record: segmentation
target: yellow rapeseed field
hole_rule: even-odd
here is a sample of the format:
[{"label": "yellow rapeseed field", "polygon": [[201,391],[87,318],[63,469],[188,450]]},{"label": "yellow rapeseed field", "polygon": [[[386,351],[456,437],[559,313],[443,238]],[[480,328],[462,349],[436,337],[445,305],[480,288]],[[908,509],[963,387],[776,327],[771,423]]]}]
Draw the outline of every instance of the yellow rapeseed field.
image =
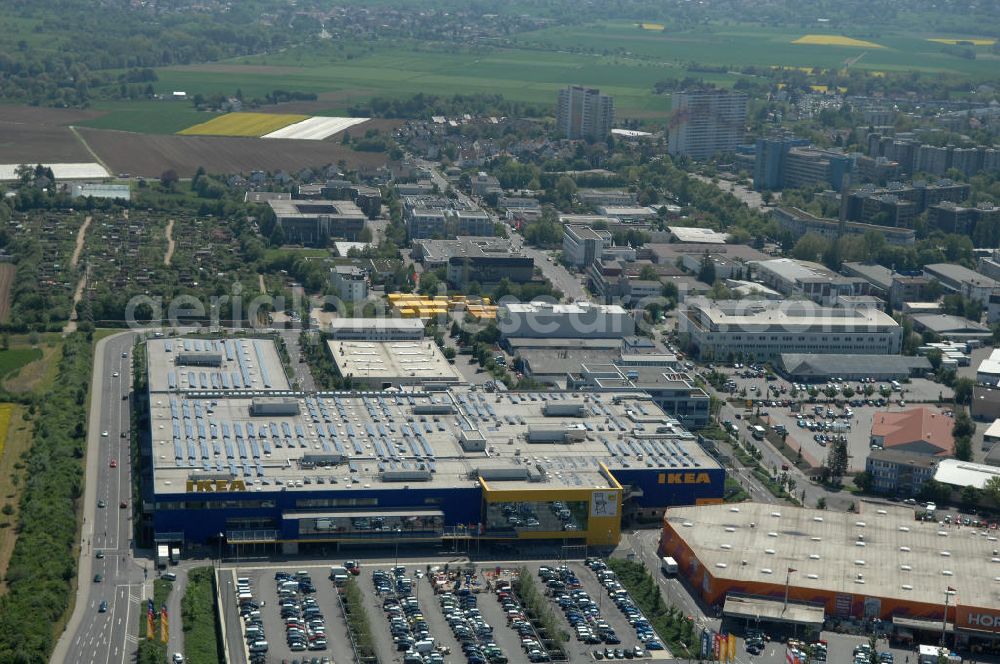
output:
[{"label": "yellow rapeseed field", "polygon": [[791,43],[796,44],[821,45],[870,48],[885,48],[882,46],[872,42],[836,35],[809,34],[801,37]]},{"label": "yellow rapeseed field", "polygon": [[235,112],[219,116],[205,122],[187,128],[177,133],[185,135],[204,135],[227,136],[258,137],[306,119],[310,116],[291,114],[276,114]]},{"label": "yellow rapeseed field", "polygon": [[640,27],[645,30],[658,31],[662,31],[666,27],[662,24],[656,23],[641,23]]},{"label": "yellow rapeseed field", "polygon": [[953,45],[961,43],[969,43],[975,46],[992,46],[996,41],[995,39],[975,38],[929,38],[927,41],[944,44],[949,44]]}]

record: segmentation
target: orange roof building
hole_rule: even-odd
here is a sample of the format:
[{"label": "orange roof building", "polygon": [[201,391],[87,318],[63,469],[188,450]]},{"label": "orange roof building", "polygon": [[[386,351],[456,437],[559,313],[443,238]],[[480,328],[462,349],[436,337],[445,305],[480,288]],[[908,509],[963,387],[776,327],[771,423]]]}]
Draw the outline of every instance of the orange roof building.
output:
[{"label": "orange roof building", "polygon": [[932,456],[951,456],[954,451],[954,440],[952,432],[954,420],[935,409],[922,407],[900,412],[881,412],[874,415],[870,443],[888,449]]}]

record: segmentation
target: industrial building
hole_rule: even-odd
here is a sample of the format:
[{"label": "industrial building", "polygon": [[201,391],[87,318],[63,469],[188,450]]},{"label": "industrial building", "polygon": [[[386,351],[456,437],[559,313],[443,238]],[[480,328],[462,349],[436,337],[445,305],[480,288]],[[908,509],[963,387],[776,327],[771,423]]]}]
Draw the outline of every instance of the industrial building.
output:
[{"label": "industrial building", "polygon": [[611,247],[614,243],[611,232],[601,229],[595,229],[588,226],[568,224],[564,226],[563,245],[563,252],[564,260],[574,266],[584,268],[589,266],[597,260],[601,259],[606,248]]},{"label": "industrial building", "polygon": [[534,276],[534,259],[513,248],[509,240],[504,238],[476,236],[462,236],[452,240],[418,240],[413,243],[412,255],[428,269],[446,265],[448,282],[454,287],[463,288],[473,281],[482,285],[495,284],[504,279],[517,283],[529,282]]},{"label": "industrial building", "polygon": [[226,546],[229,550],[291,553],[322,546],[453,539],[495,541],[544,540],[569,544],[612,545],[618,543],[623,520],[658,517],[671,505],[722,502],[725,472],[697,443],[694,436],[639,391],[495,393],[425,383],[423,391],[291,392],[272,341],[256,339],[186,341],[171,339],[147,341],[149,425],[142,433],[144,523],[157,543],[182,542]]},{"label": "industrial building", "polygon": [[336,265],[330,270],[331,285],[338,298],[346,302],[356,302],[365,300],[368,295],[368,278],[366,272],[356,265],[350,264]]},{"label": "industrial building", "polygon": [[497,313],[498,327],[502,337],[553,337],[566,339],[573,338],[623,338],[635,334],[635,320],[621,305],[604,305],[581,302],[568,304],[534,301],[526,303],[507,303],[499,305]]},{"label": "industrial building", "polygon": [[849,309],[820,307],[810,302],[792,301],[713,301],[702,298],[690,298],[678,318],[678,330],[688,341],[696,355],[704,359],[749,358],[764,361],[775,360],[783,353],[816,354],[899,354],[902,342],[902,328],[892,317],[877,309]]},{"label": "industrial building", "polygon": [[326,331],[331,339],[342,340],[388,341],[419,340],[423,338],[425,329],[424,323],[416,319],[386,318],[335,318],[330,323],[329,327]]},{"label": "industrial building", "polygon": [[672,242],[685,243],[720,244],[725,244],[731,236],[728,233],[720,232],[707,228],[672,226],[668,226],[667,229],[670,234]]},{"label": "industrial building", "polygon": [[757,278],[764,284],[786,295],[801,295],[823,306],[833,306],[841,296],[868,295],[870,290],[868,282],[863,278],[840,275],[817,263],[789,258],[774,258],[769,260],[754,262],[753,267]]},{"label": "industrial building", "polygon": [[352,386],[379,389],[387,389],[394,386],[417,385],[427,382],[454,384],[465,382],[462,376],[453,365],[449,363],[432,339],[423,339],[418,341],[351,341],[327,340],[327,348],[340,376],[351,379]]},{"label": "industrial building", "polygon": [[950,315],[943,314],[915,314],[910,316],[913,323],[914,330],[918,332],[929,331],[946,340],[959,341],[968,341],[973,340],[986,341],[992,338],[992,332],[987,326],[962,317]]},{"label": "industrial building", "polygon": [[[939,637],[946,622],[959,647],[1000,638],[1000,578],[997,537],[990,531],[942,528],[937,522],[916,521],[912,508],[861,502],[858,513],[825,511],[757,503],[670,508],[665,515],[660,555],[674,557],[680,572],[709,605],[728,605],[727,597],[751,596],[770,600],[780,608],[785,597],[796,606],[814,606],[829,618],[880,618],[899,634],[908,631],[911,641],[917,633]],[[776,614],[769,621],[787,624],[793,621]],[[950,589],[948,613],[945,617],[945,595]]]},{"label": "industrial building", "polygon": [[1000,288],[1000,282],[957,264],[943,263],[925,265],[923,269],[924,274],[927,278],[937,280],[944,288],[953,293],[959,294],[966,298],[980,303],[985,307],[989,302],[990,296]]},{"label": "industrial building", "polygon": [[673,92],[669,127],[668,151],[671,156],[685,156],[699,160],[709,159],[712,155],[735,152],[738,145],[745,141],[748,97],[744,94],[721,89],[705,89]]},{"label": "industrial building", "polygon": [[267,202],[274,214],[277,224],[282,230],[286,242],[314,246],[325,246],[328,239],[341,238],[349,240],[358,240],[368,218],[352,201],[296,200],[270,199]]},{"label": "industrial building", "polygon": [[837,219],[822,218],[794,207],[776,207],[770,209],[770,214],[782,229],[791,233],[797,238],[809,233],[815,233],[827,239],[835,239],[845,234],[863,235],[869,232],[875,232],[884,236],[888,244],[899,245],[912,245],[915,241],[915,231],[911,228],[898,228],[890,226],[870,224],[853,221],[842,222]]},{"label": "industrial building", "polygon": [[777,366],[780,372],[791,380],[809,383],[814,382],[826,382],[834,378],[841,380],[857,380],[867,378],[881,381],[902,380],[911,377],[922,376],[933,369],[927,357],[917,356],[856,354],[792,353],[781,353]]}]

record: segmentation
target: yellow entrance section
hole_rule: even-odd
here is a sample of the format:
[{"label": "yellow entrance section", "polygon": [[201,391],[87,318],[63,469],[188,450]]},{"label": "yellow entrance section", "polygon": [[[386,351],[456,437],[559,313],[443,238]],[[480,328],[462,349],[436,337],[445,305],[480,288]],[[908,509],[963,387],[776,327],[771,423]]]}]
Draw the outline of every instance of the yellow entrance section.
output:
[{"label": "yellow entrance section", "polygon": [[621,534],[622,487],[602,463],[601,474],[608,482],[603,486],[555,487],[548,483],[530,484],[516,481],[517,488],[502,488],[509,482],[495,481],[491,484],[480,478],[485,504],[487,536],[499,528],[508,528],[515,531],[519,539],[584,539],[589,546],[613,546],[618,544]]}]

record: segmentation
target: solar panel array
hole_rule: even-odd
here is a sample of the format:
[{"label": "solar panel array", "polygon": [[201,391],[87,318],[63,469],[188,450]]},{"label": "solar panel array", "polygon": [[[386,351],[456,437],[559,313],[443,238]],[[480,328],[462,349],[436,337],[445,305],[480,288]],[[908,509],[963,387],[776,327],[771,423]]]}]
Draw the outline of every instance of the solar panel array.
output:
[{"label": "solar panel array", "polygon": [[[300,416],[249,417],[240,409],[219,408],[208,393],[169,397],[174,467],[191,471],[229,473],[237,477],[259,479],[261,484],[289,482],[290,465],[305,456],[328,455],[342,459],[351,474],[347,481],[357,483],[360,471],[427,470],[437,473],[439,462],[464,456],[457,445],[449,445],[441,456],[430,438],[461,429],[503,434],[503,426],[522,427],[537,424],[538,411],[547,402],[577,402],[583,406],[585,417],[545,418],[545,426],[564,424],[584,427],[591,442],[585,449],[567,445],[565,453],[526,445],[517,456],[501,450],[509,463],[524,463],[543,470],[550,478],[570,486],[592,485],[601,463],[611,468],[695,468],[702,462],[689,452],[691,443],[645,431],[645,425],[622,415],[624,408],[610,396],[553,392],[488,394],[478,391],[422,394],[386,393],[342,394],[338,393],[298,394]],[[245,385],[253,363],[264,369],[264,358],[257,343],[252,353],[231,341],[210,343],[205,341],[199,347],[219,352],[238,363],[239,370],[213,378],[211,372],[186,371],[188,385]],[[413,406],[451,405],[454,414],[417,414]],[[626,407],[644,416],[660,414],[653,406],[634,401]],[[197,352],[196,340],[184,340],[184,344]],[[259,379],[269,385],[271,379],[263,369]]]},{"label": "solar panel array", "polygon": [[[213,340],[183,339],[176,342],[177,349],[187,353],[197,353],[201,352],[217,354],[224,357],[228,364],[236,363],[235,370],[225,370],[221,368],[204,370],[181,366],[167,370],[167,386],[169,391],[176,391],[185,387],[191,390],[217,390],[270,389],[283,386],[275,385],[268,369],[265,353],[265,346],[271,342],[254,339],[249,339],[239,342],[232,340]],[[173,340],[164,340],[164,352],[173,353],[176,345]],[[252,372],[255,367],[261,380],[255,383]],[[245,352],[241,352],[241,343],[250,346]]]},{"label": "solar panel array", "polygon": [[445,423],[437,416],[407,415],[398,407],[417,404],[415,398],[407,395],[362,397],[361,402],[368,412],[369,421],[358,427],[350,421],[356,417],[342,397],[305,396],[302,400],[304,407],[303,420],[312,424],[308,432],[301,422],[280,421],[261,417],[252,422],[231,421],[215,417],[209,400],[182,400],[171,396],[169,400],[174,458],[176,467],[209,472],[228,471],[237,476],[264,477],[267,460],[275,449],[302,449],[304,454],[319,451],[324,454],[338,455],[346,459],[352,472],[359,472],[355,461],[376,461],[380,470],[416,469],[423,468],[436,472],[436,458],[432,444],[424,434],[432,432],[431,421],[441,431],[446,431]]}]

